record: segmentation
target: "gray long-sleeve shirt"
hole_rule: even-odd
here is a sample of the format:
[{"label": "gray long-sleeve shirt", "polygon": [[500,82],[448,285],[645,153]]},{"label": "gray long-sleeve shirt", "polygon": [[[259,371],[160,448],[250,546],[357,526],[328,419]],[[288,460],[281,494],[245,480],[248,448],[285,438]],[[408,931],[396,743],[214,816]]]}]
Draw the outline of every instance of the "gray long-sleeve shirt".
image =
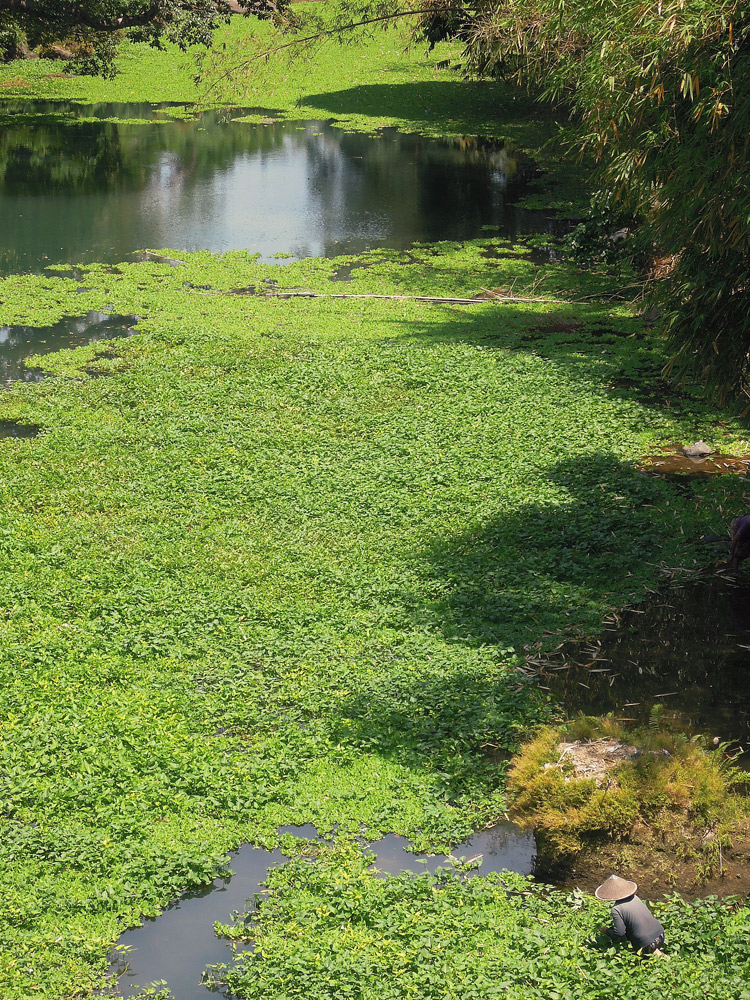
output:
[{"label": "gray long-sleeve shirt", "polygon": [[626,899],[618,901],[611,909],[613,927],[606,930],[610,937],[619,938],[626,936],[636,950],[649,947],[664,933],[664,929],[660,922],[651,914],[647,907],[636,894]]}]

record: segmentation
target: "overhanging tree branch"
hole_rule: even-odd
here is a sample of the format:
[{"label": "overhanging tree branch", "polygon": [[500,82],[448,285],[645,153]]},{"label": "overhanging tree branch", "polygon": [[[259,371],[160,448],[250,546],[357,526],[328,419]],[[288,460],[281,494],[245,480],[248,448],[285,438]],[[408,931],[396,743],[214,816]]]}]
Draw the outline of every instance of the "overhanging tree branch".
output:
[{"label": "overhanging tree branch", "polygon": [[265,49],[245,59],[230,68],[224,73],[214,79],[204,94],[204,98],[213,91],[218,84],[229,77],[247,68],[255,62],[268,59],[275,54],[292,47],[325,39],[377,23],[381,23],[407,17],[436,13],[440,9],[435,6],[421,8],[409,8],[343,24],[339,24],[320,29],[312,34],[295,38],[290,41]]}]

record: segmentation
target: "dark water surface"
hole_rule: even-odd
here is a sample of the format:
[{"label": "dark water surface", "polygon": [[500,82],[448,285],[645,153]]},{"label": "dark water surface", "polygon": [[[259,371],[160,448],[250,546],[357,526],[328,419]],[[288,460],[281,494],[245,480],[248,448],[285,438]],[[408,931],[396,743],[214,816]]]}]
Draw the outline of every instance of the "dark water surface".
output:
[{"label": "dark water surface", "polygon": [[[137,316],[122,316],[112,313],[94,311],[78,317],[67,317],[55,324],[47,327],[13,326],[0,326],[0,385],[7,385],[15,381],[40,381],[44,376],[44,372],[37,368],[28,368],[24,362],[30,355],[39,354],[43,355],[61,350],[85,345],[101,340],[129,336],[134,332],[133,327],[138,320]],[[28,436],[23,434],[2,436]]]},{"label": "dark water surface", "polygon": [[29,438],[37,436],[40,431],[40,426],[33,424],[26,424],[11,420],[0,420],[0,439],[17,438]]},{"label": "dark water surface", "polygon": [[[117,262],[142,247],[221,251],[245,248],[268,257],[277,254],[332,256],[378,246],[403,248],[417,241],[476,238],[484,226],[496,227],[493,236],[547,231],[550,223],[544,213],[516,209],[510,203],[520,196],[536,168],[523,154],[477,138],[436,140],[386,129],[374,136],[346,132],[322,122],[254,124],[232,121],[239,111],[206,112],[195,121],[160,120],[162,112],[149,106],[108,105],[86,106],[17,102],[13,115],[4,114],[0,142],[0,273],[37,271],[56,263]],[[104,120],[114,114],[128,118],[155,119],[146,125]]]},{"label": "dark water surface", "polygon": [[210,990],[200,982],[204,971],[210,965],[229,962],[233,954],[230,943],[214,934],[214,921],[229,923],[233,912],[247,910],[246,900],[260,891],[270,868],[289,860],[278,850],[270,851],[245,845],[230,859],[235,876],[225,879],[216,879],[202,890],[187,894],[171,905],[159,917],[146,920],[141,927],[124,933],[118,941],[111,968],[112,974],[118,978],[118,988],[124,997],[133,997],[141,988],[166,979],[176,1000],[207,1000]]},{"label": "dark water surface", "polygon": [[[476,874],[483,875],[506,870],[527,875],[533,872],[536,855],[536,846],[533,833],[506,821],[486,830],[475,833],[466,841],[453,848],[450,857],[459,861],[477,862]],[[412,853],[408,851],[410,845],[408,839],[394,834],[390,834],[369,846],[367,850],[376,856],[373,865],[374,873],[381,877],[397,875],[404,870],[418,873],[426,871],[434,873],[438,868],[451,864],[447,856]]]},{"label": "dark water surface", "polygon": [[[207,966],[232,962],[231,944],[215,935],[213,922],[230,923],[233,912],[245,913],[255,894],[261,892],[270,868],[289,860],[278,848],[271,852],[245,844],[232,856],[230,864],[235,873],[231,878],[217,879],[203,890],[187,894],[171,905],[157,918],[146,920],[143,925],[122,935],[112,956],[110,970],[123,997],[132,998],[140,989],[165,979],[176,1000],[206,1000],[218,990],[201,982]],[[503,869],[530,875],[535,862],[536,848],[532,833],[507,822],[478,833],[453,849],[452,858],[478,861],[477,874],[484,875]],[[373,871],[377,877],[387,877],[405,871],[420,873],[451,864],[447,856],[410,853],[408,839],[389,834],[376,843],[366,845],[367,852],[375,855]],[[313,825],[282,827],[279,832],[311,840],[320,839]]]},{"label": "dark water surface", "polygon": [[[570,715],[578,711],[593,715],[612,712],[617,719],[632,720],[632,724],[658,720],[659,714],[665,723],[692,734],[700,733],[750,750],[750,579],[744,571],[735,579],[717,574],[652,596],[642,609],[625,613],[620,624],[604,632],[601,645],[562,651],[559,660],[550,659],[543,669],[544,682],[563,703]],[[750,767],[750,752],[744,757]]]}]

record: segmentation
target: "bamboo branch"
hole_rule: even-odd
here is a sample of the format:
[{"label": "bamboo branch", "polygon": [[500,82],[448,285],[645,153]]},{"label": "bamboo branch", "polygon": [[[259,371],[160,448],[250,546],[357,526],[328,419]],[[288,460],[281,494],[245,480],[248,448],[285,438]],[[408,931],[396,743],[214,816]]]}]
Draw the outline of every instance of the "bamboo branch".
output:
[{"label": "bamboo branch", "polygon": [[312,34],[277,45],[244,59],[213,80],[203,95],[204,101],[220,82],[235,74],[244,71],[253,63],[262,59],[268,60],[271,56],[283,50],[309,42],[317,41],[376,23],[381,23],[415,15],[430,14],[438,12],[439,8],[433,6],[423,8],[398,11],[391,13],[318,30]]}]

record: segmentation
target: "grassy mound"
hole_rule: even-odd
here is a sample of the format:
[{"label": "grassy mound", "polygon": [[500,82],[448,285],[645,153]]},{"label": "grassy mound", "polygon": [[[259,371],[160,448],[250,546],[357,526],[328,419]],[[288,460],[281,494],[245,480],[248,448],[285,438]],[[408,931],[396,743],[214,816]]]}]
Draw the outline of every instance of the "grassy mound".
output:
[{"label": "grassy mound", "polygon": [[[668,868],[676,858],[693,865],[696,880],[704,879],[723,864],[723,852],[750,831],[750,775],[734,768],[720,749],[707,751],[699,739],[688,740],[683,734],[649,729],[627,732],[616,721],[581,718],[564,727],[547,727],[520,751],[510,767],[508,787],[514,818],[536,829],[543,869],[551,872],[570,865],[580,851],[611,841],[628,841],[628,862],[642,867],[648,858],[653,868],[657,854],[669,859]],[[598,770],[593,763],[577,768],[570,749],[581,749],[604,763]]]}]

